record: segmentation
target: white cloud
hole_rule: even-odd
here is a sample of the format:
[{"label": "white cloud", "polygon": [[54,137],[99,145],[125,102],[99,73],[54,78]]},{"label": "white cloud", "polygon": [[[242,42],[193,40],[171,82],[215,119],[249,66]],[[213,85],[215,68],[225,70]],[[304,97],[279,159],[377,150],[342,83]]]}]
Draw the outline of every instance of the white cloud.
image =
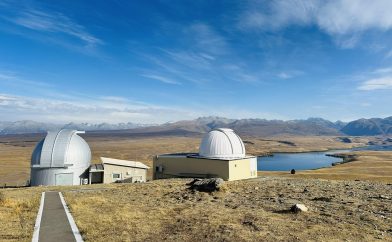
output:
[{"label": "white cloud", "polygon": [[375,74],[379,74],[392,73],[392,67],[387,67],[385,68],[381,68],[377,69],[374,71],[372,72]]},{"label": "white cloud", "polygon": [[114,124],[131,122],[148,124],[155,123],[163,123],[171,121],[188,120],[204,116],[222,116],[232,118],[253,118],[258,117],[272,119],[288,119],[286,117],[273,113],[255,111],[223,106],[218,109],[211,107],[207,107],[204,105],[187,106],[186,108],[177,106],[161,106],[144,103],[135,102],[123,97],[102,97],[81,99],[77,97],[69,99],[37,98],[5,94],[0,94],[0,105],[1,121],[32,120],[42,122],[58,123],[62,124],[70,122],[85,123],[110,123]]},{"label": "white cloud", "polygon": [[387,52],[385,56],[387,58],[391,58],[392,56],[392,50],[391,50]]},{"label": "white cloud", "polygon": [[392,89],[392,76],[386,76],[388,77],[383,77],[379,78],[371,79],[364,82],[358,87],[359,90],[370,91],[375,90]]},{"label": "white cloud", "polygon": [[211,63],[215,58],[209,55],[192,51],[183,51],[185,50],[180,51],[166,50],[161,50],[166,53],[173,61],[178,62],[179,65],[185,65],[192,68],[209,69],[212,67]]},{"label": "white cloud", "polygon": [[154,105],[131,102],[127,98],[119,97],[102,98],[81,100],[63,100],[10,95],[0,93],[0,113],[2,113],[1,121],[32,120],[42,122],[47,122],[64,124],[70,122],[84,123],[86,122],[94,124],[104,122],[113,124],[130,122],[147,124],[156,123],[163,123],[171,121],[188,120],[204,116],[219,116],[233,118],[251,118],[260,117],[270,119],[288,119],[286,117],[273,113],[253,111],[230,107],[221,107],[218,111],[216,108],[201,106],[183,108],[179,107],[158,106]]},{"label": "white cloud", "polygon": [[60,13],[52,13],[50,14],[42,11],[31,9],[21,13],[20,15],[9,20],[14,23],[23,27],[39,31],[50,32],[54,32],[63,33],[68,35],[79,39],[92,46],[103,43],[102,41],[86,31],[84,27],[72,21],[71,19]]},{"label": "white cloud", "polygon": [[179,85],[181,83],[179,82],[178,82],[169,78],[163,76],[152,74],[142,74],[141,76],[145,77],[150,79],[157,80],[163,83],[175,85]]},{"label": "white cloud", "polygon": [[4,73],[0,72],[0,80],[12,80],[16,78],[15,76],[9,73]]},{"label": "white cloud", "polygon": [[13,72],[0,70],[0,81],[3,81],[0,83],[0,87],[3,85],[12,86],[16,86],[24,88],[35,89],[39,88],[41,89],[45,89],[50,87],[53,86],[47,83],[46,83],[33,80],[29,80]]},{"label": "white cloud", "polygon": [[239,28],[251,29],[253,28],[271,30],[277,29],[293,24],[297,24],[302,25],[311,23],[315,16],[316,11],[318,7],[319,3],[318,1],[295,1],[270,1],[266,7],[266,1],[260,1],[252,2],[248,8],[240,17]]},{"label": "white cloud", "polygon": [[204,53],[199,53],[200,56],[206,59],[211,60],[215,60],[216,58],[208,54]]},{"label": "white cloud", "polygon": [[277,76],[282,79],[289,79],[293,77],[289,74],[285,72],[282,72],[277,75]]},{"label": "white cloud", "polygon": [[[16,3],[10,2],[5,2],[3,7],[5,11],[1,14],[0,18],[5,20],[17,26],[27,29],[35,31],[40,37],[48,42],[52,42],[72,48],[77,48],[70,43],[73,41],[68,41],[68,43],[63,39],[61,35],[71,37],[70,40],[77,40],[81,42],[84,47],[92,48],[103,43],[103,41],[92,34],[83,26],[79,24],[72,19],[62,13],[53,11],[48,9],[40,8],[38,3],[30,3],[30,4],[23,2]],[[24,31],[19,31],[14,27],[11,32],[15,34],[23,35],[29,38],[39,38],[38,35],[34,37],[31,33],[27,33]],[[52,34],[57,34],[60,36],[55,36]]]},{"label": "white cloud", "polygon": [[277,77],[283,79],[290,79],[304,74],[304,72],[299,70],[289,70],[287,71],[283,71],[277,74]]},{"label": "white cloud", "polygon": [[256,71],[252,69],[237,56],[232,49],[229,48],[225,38],[221,35],[212,26],[201,22],[184,27],[179,30],[180,34],[179,39],[184,39],[187,44],[188,48],[158,48],[163,53],[154,56],[143,53],[139,54],[154,66],[153,68],[140,70],[141,76],[163,82],[169,84],[182,84],[191,83],[199,86],[205,89],[217,83],[230,81],[252,83],[259,83],[261,78]]},{"label": "white cloud", "polygon": [[107,101],[111,102],[115,102],[119,103],[128,102],[129,100],[127,98],[114,96],[104,96],[102,97],[101,98],[101,99]]},{"label": "white cloud", "polygon": [[317,24],[329,33],[336,34],[344,34],[371,29],[387,30],[392,27],[392,16],[390,11],[392,8],[392,1],[388,0],[379,0],[375,1],[359,0],[352,1],[344,0],[325,1],[325,4],[320,5],[317,18]]},{"label": "white cloud", "polygon": [[209,56],[215,59],[214,55],[220,55],[225,54],[228,50],[228,46],[225,39],[215,30],[207,24],[203,23],[197,23],[191,25],[184,29],[184,32],[188,39],[192,42],[191,44],[199,50],[203,52]]},{"label": "white cloud", "polygon": [[169,121],[197,117],[198,115],[194,112],[177,107],[160,106],[137,102],[133,102],[123,97],[95,98],[81,99],[76,97],[74,100],[69,99],[37,98],[4,94],[0,94],[0,113],[2,113],[2,117],[1,121],[30,120],[59,123],[74,122],[83,122],[98,123],[102,122],[113,123],[127,122],[146,123],[161,123]]},{"label": "white cloud", "polygon": [[16,100],[15,98],[8,96],[4,95],[0,95],[0,105],[6,105],[4,104],[8,101],[12,101]]},{"label": "white cloud", "polygon": [[335,37],[338,44],[345,48],[350,48],[355,45],[363,31],[377,29],[375,30],[385,31],[392,28],[392,16],[391,12],[392,6],[392,1],[388,0],[366,1],[368,0],[333,0],[329,1],[311,0],[292,0],[290,1],[269,1],[267,5],[265,1],[252,1],[247,10],[242,13],[239,18],[238,27],[245,30],[277,30],[292,25],[308,26],[315,25],[327,33]]}]

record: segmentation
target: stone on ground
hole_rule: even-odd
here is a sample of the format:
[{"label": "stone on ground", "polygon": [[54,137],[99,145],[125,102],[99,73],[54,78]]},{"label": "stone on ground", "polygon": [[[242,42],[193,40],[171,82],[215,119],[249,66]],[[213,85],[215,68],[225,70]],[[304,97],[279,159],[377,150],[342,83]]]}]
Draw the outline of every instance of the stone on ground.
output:
[{"label": "stone on ground", "polygon": [[303,212],[307,212],[310,210],[303,204],[296,204],[291,207],[291,211],[295,213]]},{"label": "stone on ground", "polygon": [[219,191],[222,187],[224,183],[224,180],[221,178],[211,178],[207,179],[194,179],[192,182],[188,183],[190,189],[192,190],[196,190],[202,192],[210,192]]}]

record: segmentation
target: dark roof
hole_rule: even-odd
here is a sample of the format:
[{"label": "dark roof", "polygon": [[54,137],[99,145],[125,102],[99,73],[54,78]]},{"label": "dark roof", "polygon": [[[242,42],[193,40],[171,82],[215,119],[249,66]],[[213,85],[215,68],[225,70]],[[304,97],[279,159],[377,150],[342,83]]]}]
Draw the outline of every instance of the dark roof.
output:
[{"label": "dark roof", "polygon": [[253,158],[257,156],[247,156],[239,158],[223,158],[205,157],[201,156],[197,153],[174,153],[172,154],[168,154],[158,155],[158,157],[172,156],[177,157],[175,156],[182,157],[198,159],[202,159],[217,160],[227,161],[234,160],[240,160],[244,159]]},{"label": "dark roof", "polygon": [[103,164],[92,164],[89,169],[90,172],[97,172],[104,171],[104,169]]}]

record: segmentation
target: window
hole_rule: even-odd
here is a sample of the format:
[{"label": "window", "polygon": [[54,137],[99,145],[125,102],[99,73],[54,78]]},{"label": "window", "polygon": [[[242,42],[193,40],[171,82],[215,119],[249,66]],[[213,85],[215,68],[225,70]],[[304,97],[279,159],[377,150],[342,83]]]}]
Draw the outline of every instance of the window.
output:
[{"label": "window", "polygon": [[112,176],[113,179],[120,179],[121,178],[121,174],[117,173],[113,173]]},{"label": "window", "polygon": [[164,169],[162,165],[157,166],[155,168],[157,173],[158,172],[163,172]]}]

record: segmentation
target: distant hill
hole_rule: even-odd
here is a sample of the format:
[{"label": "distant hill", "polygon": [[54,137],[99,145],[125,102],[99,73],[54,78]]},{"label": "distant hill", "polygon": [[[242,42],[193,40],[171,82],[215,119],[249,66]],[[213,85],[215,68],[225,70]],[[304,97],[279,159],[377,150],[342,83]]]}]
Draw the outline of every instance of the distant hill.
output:
[{"label": "distant hill", "polygon": [[98,134],[102,132],[119,135],[125,135],[130,134],[146,136],[161,135],[196,135],[208,132],[212,129],[222,127],[231,128],[241,135],[255,136],[294,135],[349,135],[353,136],[376,135],[392,135],[392,117],[384,118],[361,119],[346,123],[339,121],[333,122],[320,118],[310,118],[303,120],[291,120],[287,121],[277,120],[255,119],[231,119],[211,116],[209,117],[202,117],[192,120],[185,120],[157,125],[136,124],[131,122],[125,123],[113,124],[103,123],[99,124],[81,123],[70,123],[63,125],[59,124],[43,123],[32,121],[0,122],[0,135],[34,133],[43,133],[50,130],[65,128],[89,131]]},{"label": "distant hill", "polygon": [[293,120],[289,121],[273,120],[251,119],[245,119],[236,121],[230,124],[229,127],[235,130],[239,133],[245,135],[253,135],[257,136],[264,135],[268,136],[281,134],[296,135],[342,135],[335,123],[319,118],[310,118],[305,120]]},{"label": "distant hill", "polygon": [[382,119],[382,118],[360,119],[355,121],[349,122],[346,126],[341,129],[345,134],[350,135],[356,136],[375,135],[391,135],[392,133],[392,116]]},{"label": "distant hill", "polygon": [[181,130],[186,132],[197,133],[204,133],[209,131],[212,129],[220,127],[228,127],[229,124],[236,121],[235,119],[230,119],[219,117],[203,117],[192,120],[184,120],[175,122],[165,123],[161,125],[139,128],[133,130],[129,130],[129,132],[136,133],[157,133],[166,132],[170,130]]},{"label": "distant hill", "polygon": [[241,135],[258,136],[268,136],[281,134],[298,135],[342,135],[339,125],[324,119],[318,118],[310,118],[306,120],[295,120],[289,121],[257,119],[230,119],[219,117],[203,117],[193,120],[189,120],[163,124],[158,126],[140,128],[124,131],[125,132],[134,134],[137,133],[154,133],[158,134],[167,132],[171,130],[176,130],[183,133],[204,133],[209,131],[212,129],[222,127],[231,128]]}]

